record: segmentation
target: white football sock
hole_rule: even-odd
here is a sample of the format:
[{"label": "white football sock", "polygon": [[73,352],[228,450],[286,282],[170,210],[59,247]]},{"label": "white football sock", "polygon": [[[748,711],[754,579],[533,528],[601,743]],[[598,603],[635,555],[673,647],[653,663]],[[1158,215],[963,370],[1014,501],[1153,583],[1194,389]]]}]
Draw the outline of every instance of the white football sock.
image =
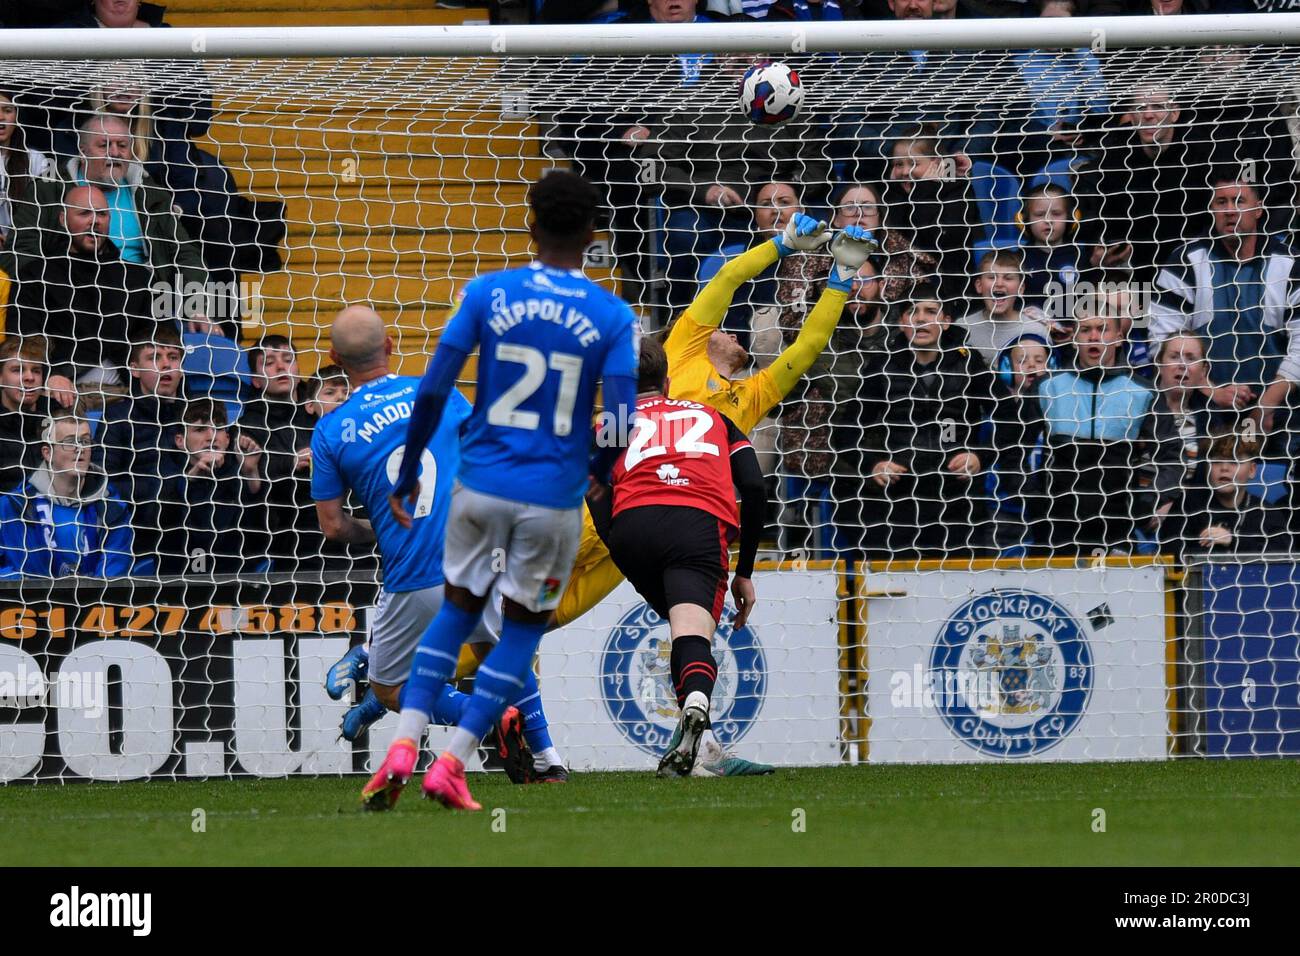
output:
[{"label": "white football sock", "polygon": [[555,766],[563,766],[563,762],[556,748],[552,746],[534,754],[534,765],[536,770],[543,771]]},{"label": "white football sock", "polygon": [[478,748],[480,740],[470,732],[458,727],[454,732],[450,744],[445,750],[460,760],[463,764],[467,763],[470,757]]},{"label": "white football sock", "polygon": [[394,740],[407,738],[416,742],[417,747],[419,747],[425,730],[429,722],[429,715],[417,708],[406,708],[400,711],[398,727],[395,735]]}]

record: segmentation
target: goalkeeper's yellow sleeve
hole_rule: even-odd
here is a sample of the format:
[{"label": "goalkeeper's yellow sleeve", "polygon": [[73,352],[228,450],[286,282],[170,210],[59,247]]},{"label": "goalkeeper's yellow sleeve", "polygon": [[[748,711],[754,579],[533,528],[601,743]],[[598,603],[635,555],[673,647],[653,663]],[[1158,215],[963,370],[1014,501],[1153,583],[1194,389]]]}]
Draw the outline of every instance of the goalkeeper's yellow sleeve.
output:
[{"label": "goalkeeper's yellow sleeve", "polygon": [[806,319],[795,341],[768,367],[781,397],[785,397],[828,345],[830,338],[840,319],[848,297],[847,292],[827,287]]},{"label": "goalkeeper's yellow sleeve", "polygon": [[681,318],[691,318],[698,324],[715,328],[719,327],[740,286],[758,276],[780,258],[775,241],[765,241],[726,262],[694,299]]}]

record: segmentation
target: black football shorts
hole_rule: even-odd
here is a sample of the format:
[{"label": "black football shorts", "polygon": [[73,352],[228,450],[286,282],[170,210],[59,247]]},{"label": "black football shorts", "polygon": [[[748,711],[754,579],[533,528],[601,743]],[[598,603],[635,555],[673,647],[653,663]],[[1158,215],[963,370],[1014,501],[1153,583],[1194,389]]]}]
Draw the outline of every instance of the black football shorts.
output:
[{"label": "black football shorts", "polygon": [[607,547],[615,564],[651,607],[666,620],[671,607],[684,603],[694,604],[709,610],[716,622],[722,613],[729,569],[729,541],[735,534],[728,525],[708,512],[692,507],[660,505],[647,505],[622,511],[612,519]]}]

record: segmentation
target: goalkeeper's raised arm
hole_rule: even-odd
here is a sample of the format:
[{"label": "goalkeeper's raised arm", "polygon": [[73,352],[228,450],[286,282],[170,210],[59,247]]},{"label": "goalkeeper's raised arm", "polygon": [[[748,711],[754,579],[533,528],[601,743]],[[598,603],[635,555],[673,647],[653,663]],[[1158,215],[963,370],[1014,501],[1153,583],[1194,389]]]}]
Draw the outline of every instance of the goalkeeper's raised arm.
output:
[{"label": "goalkeeper's raised arm", "polygon": [[842,231],[830,249],[835,261],[826,287],[795,340],[772,365],[747,378],[736,378],[751,363],[749,353],[719,327],[738,289],[786,255],[814,252],[832,237],[825,223],[801,213],[794,215],[781,235],[757,245],[725,264],[678,319],[665,342],[674,397],[704,402],[727,414],[745,432],[751,431],[790,391],[827,344],[843,312],[855,274],[877,246],[870,233],[854,225]]}]

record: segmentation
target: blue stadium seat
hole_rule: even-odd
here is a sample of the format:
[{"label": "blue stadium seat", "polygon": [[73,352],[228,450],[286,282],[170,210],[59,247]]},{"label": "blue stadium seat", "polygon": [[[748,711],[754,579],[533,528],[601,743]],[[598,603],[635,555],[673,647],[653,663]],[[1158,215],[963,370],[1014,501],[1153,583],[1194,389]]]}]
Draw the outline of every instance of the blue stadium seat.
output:
[{"label": "blue stadium seat", "polygon": [[701,287],[715,277],[728,260],[745,252],[747,247],[741,244],[731,244],[724,247],[718,252],[703,259],[698,270],[697,277]]},{"label": "blue stadium seat", "polygon": [[1075,192],[1076,166],[1084,161],[1082,157],[1066,157],[1054,161],[1048,164],[1035,174],[1027,178],[1026,187],[1032,189],[1048,184],[1060,187],[1072,196]]},{"label": "blue stadium seat", "polygon": [[236,342],[223,336],[200,333],[184,333],[183,340],[185,354],[182,363],[188,395],[192,397],[210,397],[221,401],[225,404],[229,421],[233,424],[242,412],[241,394],[249,382],[250,370],[246,354]]},{"label": "blue stadium seat", "polygon": [[97,437],[98,430],[102,421],[103,413],[103,409],[90,409],[85,411],[84,417],[88,423],[92,439]]},{"label": "blue stadium seat", "polygon": [[1019,230],[1016,225],[1015,218],[1020,206],[1020,181],[1014,174],[1000,166],[983,161],[974,161],[971,166],[970,177],[972,192],[975,198],[982,223],[985,227],[987,248],[1013,247],[1019,243]]},{"label": "blue stadium seat", "polygon": [[1280,462],[1264,462],[1257,471],[1256,480],[1248,487],[1250,493],[1262,498],[1267,504],[1275,504],[1284,498],[1287,492],[1287,480],[1288,466]]}]

